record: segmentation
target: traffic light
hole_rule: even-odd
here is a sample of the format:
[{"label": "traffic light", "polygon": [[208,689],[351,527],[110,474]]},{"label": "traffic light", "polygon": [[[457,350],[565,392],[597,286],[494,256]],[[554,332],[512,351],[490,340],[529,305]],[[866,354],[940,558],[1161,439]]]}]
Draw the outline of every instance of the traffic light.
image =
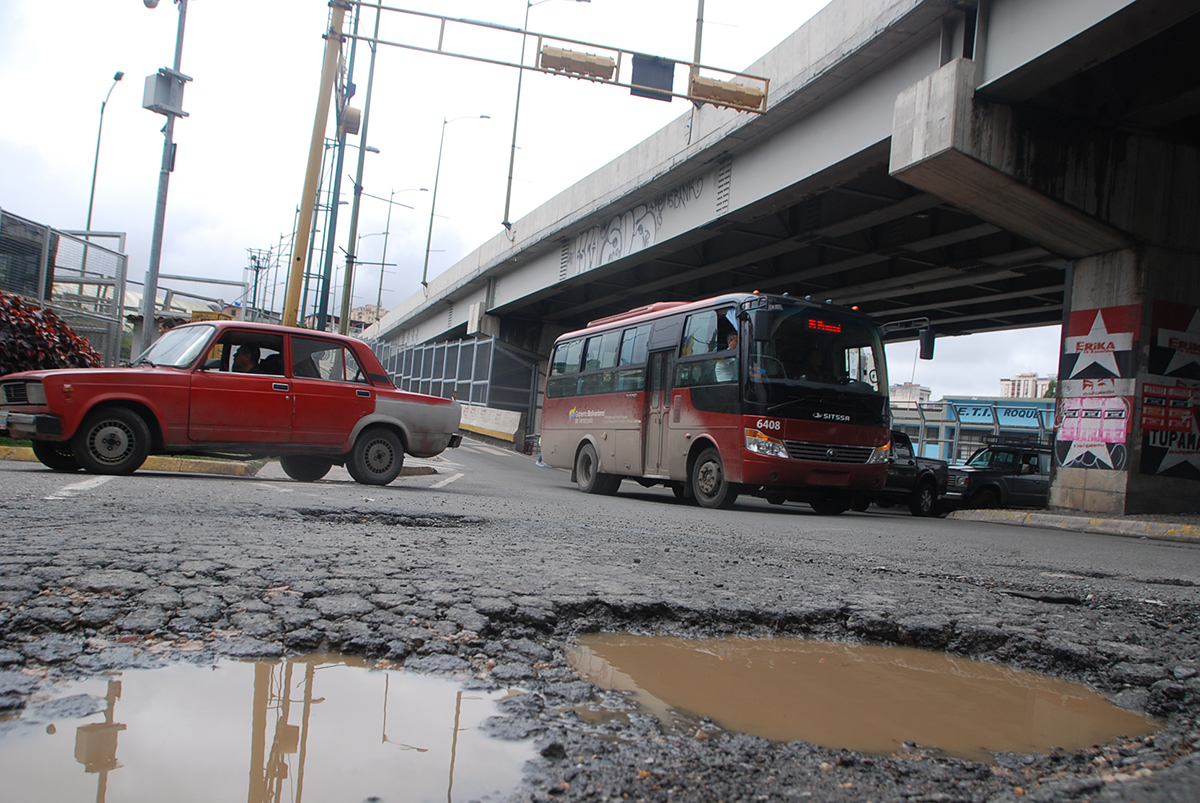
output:
[{"label": "traffic light", "polygon": [[543,69],[605,80],[611,80],[615,70],[615,58],[579,52],[545,45],[541,51],[540,65]]}]

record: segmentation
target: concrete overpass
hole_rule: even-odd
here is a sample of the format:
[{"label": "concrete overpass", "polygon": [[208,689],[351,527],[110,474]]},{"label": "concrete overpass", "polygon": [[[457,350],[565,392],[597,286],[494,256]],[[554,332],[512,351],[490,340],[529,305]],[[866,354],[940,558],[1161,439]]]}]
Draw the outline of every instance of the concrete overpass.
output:
[{"label": "concrete overpass", "polygon": [[706,106],[691,110],[653,136],[515,223],[513,239],[501,232],[405,302],[366,335],[399,346],[489,332],[511,347],[544,358],[554,337],[587,321],[655,300],[700,298],[732,290],[787,292],[856,305],[882,320],[924,316],[944,335],[1064,323],[1059,439],[1051,504],[1106,513],[1193,509],[1200,489],[1200,445],[1191,406],[1200,395],[1200,296],[1197,214],[1200,210],[1200,49],[1200,0],[837,0],[746,71],[771,77],[771,105],[760,117]]}]

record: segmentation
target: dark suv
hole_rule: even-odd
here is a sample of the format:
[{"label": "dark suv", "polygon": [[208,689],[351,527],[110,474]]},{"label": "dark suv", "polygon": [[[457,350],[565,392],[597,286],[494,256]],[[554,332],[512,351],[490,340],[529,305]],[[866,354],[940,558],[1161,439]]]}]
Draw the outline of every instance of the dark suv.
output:
[{"label": "dark suv", "polygon": [[1026,507],[1042,508],[1048,505],[1050,460],[1052,452],[1049,446],[1037,443],[995,442],[978,449],[963,465],[950,467],[945,501],[949,507],[966,508]]}]

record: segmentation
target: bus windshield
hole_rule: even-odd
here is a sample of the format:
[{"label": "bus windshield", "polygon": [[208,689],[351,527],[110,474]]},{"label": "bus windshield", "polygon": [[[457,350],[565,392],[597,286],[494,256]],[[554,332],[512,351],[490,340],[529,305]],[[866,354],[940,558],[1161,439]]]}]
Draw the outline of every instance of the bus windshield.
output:
[{"label": "bus windshield", "polygon": [[883,348],[876,329],[868,323],[849,316],[838,315],[838,311],[799,307],[772,310],[766,339],[758,332],[748,341],[747,401],[762,401],[772,408],[803,400],[812,400],[817,393],[823,398],[861,411],[876,410],[881,415],[885,413],[887,381]]}]

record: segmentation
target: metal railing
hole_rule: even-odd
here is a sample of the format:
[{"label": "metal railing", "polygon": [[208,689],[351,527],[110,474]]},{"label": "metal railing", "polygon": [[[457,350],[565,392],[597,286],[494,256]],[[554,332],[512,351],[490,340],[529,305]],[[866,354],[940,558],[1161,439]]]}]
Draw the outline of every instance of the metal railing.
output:
[{"label": "metal railing", "polygon": [[990,400],[953,401],[945,400],[936,402],[898,403],[892,406],[893,425],[918,428],[913,439],[918,455],[945,459],[953,463],[965,460],[990,437],[995,438],[1016,435],[1024,438],[1035,437],[1039,443],[1048,444],[1053,440],[1055,411],[1053,405],[1045,406]]}]

